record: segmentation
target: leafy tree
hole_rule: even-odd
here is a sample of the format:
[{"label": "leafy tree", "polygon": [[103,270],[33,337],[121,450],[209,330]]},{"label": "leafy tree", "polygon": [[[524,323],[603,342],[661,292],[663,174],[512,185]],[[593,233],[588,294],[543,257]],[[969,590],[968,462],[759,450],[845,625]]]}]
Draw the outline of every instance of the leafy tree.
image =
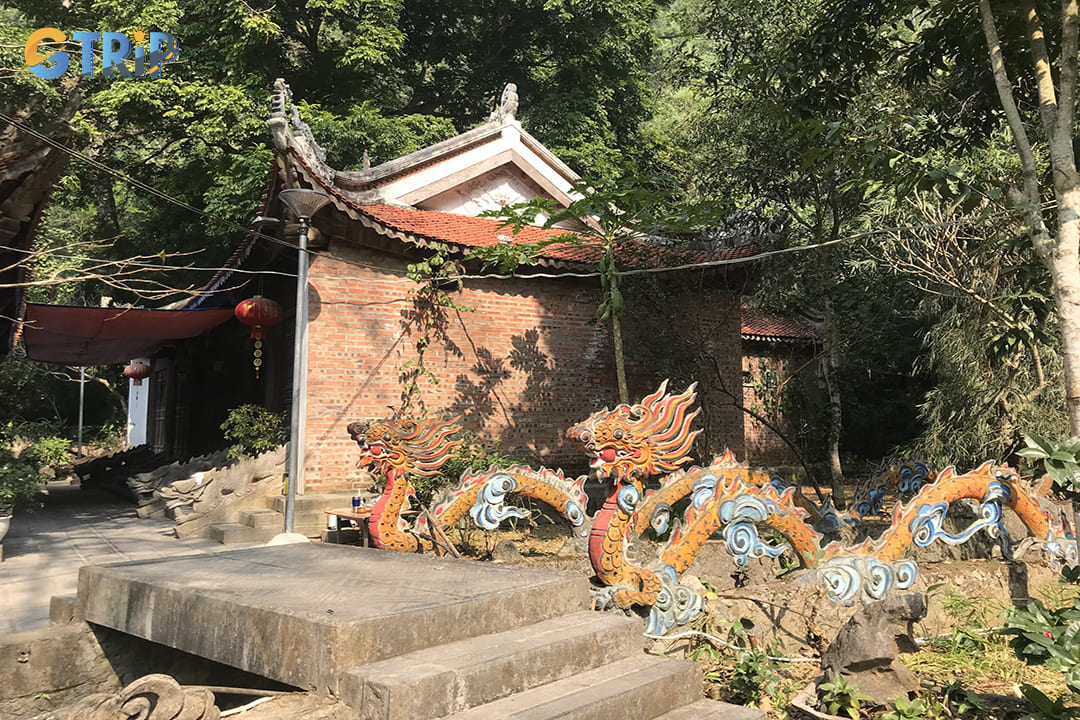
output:
[{"label": "leafy tree", "polygon": [[[859,346],[868,333],[859,316],[859,306],[880,297],[880,288],[867,288],[867,268],[853,268],[851,248],[842,244],[845,234],[859,228],[864,213],[863,204],[871,190],[854,180],[859,176],[853,160],[862,152],[861,143],[842,131],[836,116],[808,118],[791,112],[792,92],[778,80],[789,43],[811,27],[820,3],[806,1],[793,10],[789,3],[767,2],[749,6],[735,0],[681,0],[664,19],[672,25],[660,56],[660,67],[671,88],[660,96],[678,111],[679,124],[669,128],[654,120],[650,127],[661,132],[656,139],[679,149],[661,158],[690,176],[693,195],[713,198],[729,206],[754,207],[789,226],[781,246],[818,248],[763,263],[757,302],[764,310],[813,316],[823,332],[822,372],[831,408],[824,426],[826,457],[836,502],[843,503],[840,445],[843,434],[843,398],[852,366],[860,367]],[[871,326],[880,329],[879,318]]]},{"label": "leafy tree", "polygon": [[880,75],[893,69],[923,104],[915,123],[895,112],[882,114],[906,125],[907,149],[888,148],[874,154],[902,171],[898,176],[880,175],[898,189],[909,187],[921,176],[967,183],[948,163],[934,163],[933,149],[954,157],[970,149],[1012,145],[1009,164],[991,166],[994,189],[983,192],[991,201],[999,198],[1023,220],[1025,237],[1049,274],[1059,327],[1066,403],[1073,434],[1080,432],[1080,219],[1080,184],[1072,142],[1077,70],[1077,3],[1065,0],[1055,12],[1045,3],[1031,1],[1020,3],[928,3],[905,0],[873,4],[836,0],[826,4],[813,30],[792,46],[786,82],[799,93],[795,107],[802,112],[817,114],[850,105]]},{"label": "leafy tree", "polygon": [[[272,157],[264,117],[273,79],[287,77],[297,97],[301,115],[327,147],[331,164],[347,170],[386,161],[445,139],[485,119],[505,81],[516,82],[526,101],[521,116],[525,126],[574,166],[611,175],[632,164],[639,122],[646,114],[645,81],[656,2],[506,2],[424,3],[406,0],[313,0],[297,3],[251,3],[240,0],[184,0],[146,5],[125,0],[78,0],[68,3],[29,0],[0,7],[0,106],[33,128],[46,127],[75,96],[80,99],[72,148],[136,181],[148,184],[206,214],[173,205],[76,158],[54,191],[37,238],[34,275],[41,282],[30,290],[34,301],[96,305],[104,294],[118,303],[159,304],[185,298],[208,279],[206,270],[141,270],[120,287],[121,272],[102,270],[109,261],[144,258],[158,265],[219,267],[241,238],[218,218],[246,226],[265,187]],[[47,25],[71,31],[131,31],[137,27],[174,33],[180,44],[180,61],[166,66],[159,81],[131,81],[77,78],[72,72],[59,81],[40,80],[24,68],[22,47],[32,30]],[[8,359],[0,378],[49,388],[49,371]],[[53,414],[48,404],[19,413]],[[68,47],[74,65],[80,61],[77,45]]]}]

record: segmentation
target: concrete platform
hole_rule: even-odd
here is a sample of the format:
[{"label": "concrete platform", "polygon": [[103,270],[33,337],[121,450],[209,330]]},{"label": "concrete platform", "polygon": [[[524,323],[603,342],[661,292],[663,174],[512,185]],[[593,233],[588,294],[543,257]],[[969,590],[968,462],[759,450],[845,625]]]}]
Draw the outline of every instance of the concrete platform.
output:
[{"label": "concrete platform", "polygon": [[339,693],[339,677],[347,669],[442,644],[535,623],[588,607],[588,583],[585,577],[528,568],[404,554],[355,547],[310,543],[81,568],[79,578],[79,611],[86,620],[299,687]]},{"label": "concrete platform", "polygon": [[199,554],[206,555],[239,548],[235,546],[229,548],[207,539],[181,541],[176,538],[173,521],[162,518],[139,519],[132,504],[104,491],[76,487],[63,483],[50,483],[43,507],[34,513],[16,513],[9,533],[3,542],[3,560],[0,564],[0,636],[44,628],[49,624],[51,596],[75,594],[79,568],[85,565]]}]

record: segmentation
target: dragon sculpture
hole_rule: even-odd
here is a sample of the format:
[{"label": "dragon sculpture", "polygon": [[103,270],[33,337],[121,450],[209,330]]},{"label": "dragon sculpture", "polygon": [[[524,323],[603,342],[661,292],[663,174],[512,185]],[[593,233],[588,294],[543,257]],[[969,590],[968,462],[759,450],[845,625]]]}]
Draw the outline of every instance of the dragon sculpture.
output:
[{"label": "dragon sculpture", "polygon": [[614,590],[613,600],[619,607],[652,606],[664,584],[654,571],[628,564],[625,557],[630,533],[634,528],[635,514],[643,493],[645,479],[660,473],[670,473],[691,460],[688,453],[700,430],[691,430],[691,423],[699,411],[688,410],[695,400],[694,385],[679,395],[666,394],[666,381],[658,390],[635,405],[619,405],[613,410],[601,410],[567,431],[567,435],[589,456],[591,469],[599,479],[610,479],[609,491],[603,506],[596,516],[590,532],[589,554],[597,579]]},{"label": "dragon sculpture", "polygon": [[[710,538],[720,536],[737,566],[745,566],[751,559],[791,553],[801,568],[801,580],[824,587],[832,598],[844,604],[879,599],[892,588],[910,588],[919,574],[909,550],[936,542],[964,543],[982,529],[1006,542],[1001,512],[1007,507],[1019,517],[1032,537],[1054,557],[1076,561],[1076,547],[1067,528],[1053,523],[1047,502],[1048,485],[1032,487],[1010,468],[987,463],[965,474],[949,468],[937,473],[919,460],[894,464],[857,491],[850,516],[841,519],[829,504],[818,505],[767,472],[739,465],[728,452],[704,467],[690,466],[690,450],[697,436],[694,384],[681,393],[668,393],[666,382],[640,402],[598,411],[568,430],[567,435],[587,456],[593,476],[608,483],[605,502],[590,524],[588,554],[595,573],[594,604],[600,608],[637,609],[647,616],[646,629],[656,634],[692,620],[704,605],[703,597],[678,581]],[[382,420],[348,427],[361,449],[360,465],[372,465],[387,476],[387,485],[369,520],[376,546],[405,551],[430,550],[428,519],[422,516],[410,531],[401,516],[413,494],[408,477],[434,474],[460,442],[451,438],[458,428],[452,421]],[[558,471],[517,467],[465,473],[458,485],[444,492],[428,516],[444,530],[470,515],[482,528],[493,529],[505,518],[524,515],[526,511],[504,502],[511,493],[543,501],[565,517],[577,533],[586,531],[584,476],[569,481]],[[909,499],[895,506],[890,524],[879,536],[856,545],[826,542],[819,529],[879,512],[890,489]],[[635,539],[650,531],[669,537],[652,563],[642,564],[628,558]],[[962,531],[950,534],[944,523],[949,506],[961,502],[975,503],[976,519]],[[683,501],[687,505],[680,520],[672,522],[672,508]],[[759,532],[769,530],[783,542],[768,542]]]},{"label": "dragon sculpture", "polygon": [[435,548],[435,542],[410,531],[401,513],[408,510],[416,491],[409,482],[409,476],[433,476],[450,458],[453,451],[463,441],[450,437],[461,430],[456,421],[420,420],[390,418],[366,423],[350,423],[347,430],[360,449],[359,467],[370,467],[385,476],[386,484],[368,519],[370,535],[376,547],[405,552],[427,551]]},{"label": "dragon sculpture", "polygon": [[563,515],[574,529],[585,526],[587,499],[584,491],[585,475],[571,481],[557,471],[524,467],[492,468],[483,472],[467,472],[456,487],[446,491],[436,500],[430,512],[422,514],[410,529],[404,518],[416,494],[409,477],[435,476],[463,441],[451,437],[461,430],[455,420],[417,420],[393,417],[364,423],[351,423],[347,430],[360,449],[359,467],[369,467],[386,477],[386,485],[368,518],[369,531],[375,547],[404,552],[442,551],[429,524],[429,516],[443,533],[469,514],[483,528],[493,530],[507,517],[525,517],[527,511],[505,503],[507,496],[512,493],[544,502]]}]

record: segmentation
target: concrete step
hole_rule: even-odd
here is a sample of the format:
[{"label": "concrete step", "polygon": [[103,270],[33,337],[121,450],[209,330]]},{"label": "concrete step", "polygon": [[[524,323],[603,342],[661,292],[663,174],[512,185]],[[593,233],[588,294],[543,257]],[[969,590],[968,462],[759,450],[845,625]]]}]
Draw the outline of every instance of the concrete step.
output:
[{"label": "concrete step", "polygon": [[[352,493],[333,493],[331,494],[308,494],[296,496],[294,508],[296,516],[311,514],[317,514],[325,520],[325,516],[322,516],[322,511],[329,508],[344,508],[351,507]],[[282,495],[273,495],[267,499],[267,507],[284,514],[286,497]]]},{"label": "concrete step", "polygon": [[701,688],[701,671],[696,663],[636,653],[631,657],[490,703],[446,716],[447,720],[573,720],[651,720],[700,698]]},{"label": "concrete step", "polygon": [[763,712],[757,709],[723,702],[702,699],[661,716],[655,720],[767,720],[768,716]]},{"label": "concrete step", "polygon": [[281,528],[256,528],[249,525],[237,523],[222,523],[209,526],[210,538],[224,544],[267,542],[280,532]]},{"label": "concrete step", "polygon": [[641,621],[623,616],[584,611],[524,627],[447,644],[346,671],[338,685],[342,699],[355,708],[362,708],[361,720],[428,720],[487,703],[631,656],[641,658]]},{"label": "concrete step", "polygon": [[239,523],[250,526],[254,528],[272,528],[279,529],[283,527],[283,514],[267,508],[260,508],[258,509],[244,510],[239,513]]}]

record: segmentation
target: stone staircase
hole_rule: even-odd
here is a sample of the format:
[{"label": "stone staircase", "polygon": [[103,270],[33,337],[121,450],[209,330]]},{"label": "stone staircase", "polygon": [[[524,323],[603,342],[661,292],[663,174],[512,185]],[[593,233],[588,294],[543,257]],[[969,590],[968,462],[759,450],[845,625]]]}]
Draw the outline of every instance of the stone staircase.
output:
[{"label": "stone staircase", "polygon": [[701,669],[696,663],[646,654],[640,619],[588,611],[589,590],[586,578],[538,569],[317,543],[237,550],[218,554],[83,568],[80,573],[79,611],[89,621],[302,688],[331,693],[353,708],[362,720],[765,720],[760,711],[702,699]]},{"label": "stone staircase", "polygon": [[[264,507],[240,510],[236,522],[212,524],[209,528],[209,537],[223,544],[264,543],[283,531],[284,522],[285,496],[275,495],[266,498]],[[326,519],[323,509],[350,507],[351,494],[317,494],[296,496],[294,527],[295,532],[311,537],[319,537],[326,525]]]},{"label": "stone staircase", "polygon": [[339,689],[342,700],[360,711],[360,720],[488,720],[495,718],[511,720],[690,720],[757,720],[765,715],[753,709],[701,699],[701,670],[696,663],[645,654],[642,649],[642,630],[640,620],[589,611],[579,611],[524,627],[440,645],[343,672]]}]

